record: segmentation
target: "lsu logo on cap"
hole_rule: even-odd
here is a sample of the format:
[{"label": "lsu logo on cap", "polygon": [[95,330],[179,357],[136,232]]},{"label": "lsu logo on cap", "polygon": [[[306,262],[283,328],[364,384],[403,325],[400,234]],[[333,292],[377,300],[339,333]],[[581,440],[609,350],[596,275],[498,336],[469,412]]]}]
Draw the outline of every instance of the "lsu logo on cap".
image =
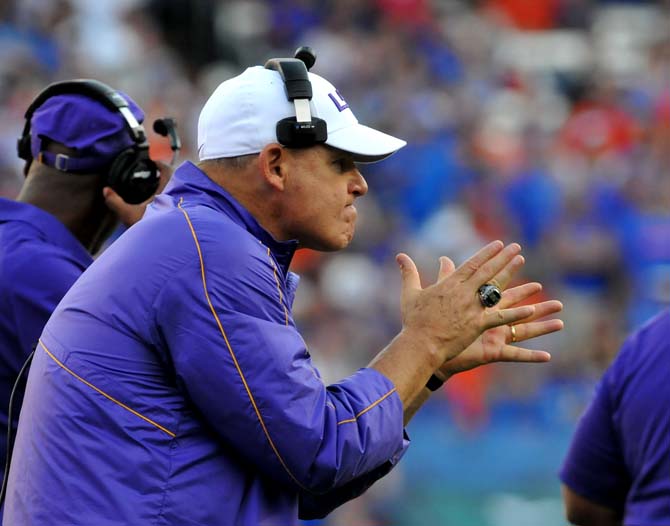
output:
[{"label": "lsu logo on cap", "polygon": [[337,89],[334,93],[329,93],[328,95],[340,112],[344,111],[346,109],[350,107]]}]

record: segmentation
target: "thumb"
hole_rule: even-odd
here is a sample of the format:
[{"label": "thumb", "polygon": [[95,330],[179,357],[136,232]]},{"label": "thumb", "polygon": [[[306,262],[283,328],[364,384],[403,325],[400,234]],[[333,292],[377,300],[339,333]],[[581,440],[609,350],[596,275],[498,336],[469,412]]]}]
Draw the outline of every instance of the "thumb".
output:
[{"label": "thumb", "polygon": [[445,256],[441,256],[439,259],[440,265],[437,281],[444,279],[454,272],[456,267],[453,261],[449,258]]},{"label": "thumb", "polygon": [[405,296],[411,291],[421,289],[420,277],[416,266],[412,259],[407,254],[401,253],[396,256],[396,261],[400,267],[402,279],[402,295]]},{"label": "thumb", "polygon": [[115,214],[119,215],[126,205],[125,203],[118,193],[110,187],[105,187],[103,190],[103,196],[106,204],[108,208],[114,212]]},{"label": "thumb", "polygon": [[116,216],[121,223],[127,227],[131,226],[135,223],[140,220],[147,205],[142,204],[138,205],[133,205],[126,203],[118,193],[110,187],[103,187],[103,195],[106,205]]}]

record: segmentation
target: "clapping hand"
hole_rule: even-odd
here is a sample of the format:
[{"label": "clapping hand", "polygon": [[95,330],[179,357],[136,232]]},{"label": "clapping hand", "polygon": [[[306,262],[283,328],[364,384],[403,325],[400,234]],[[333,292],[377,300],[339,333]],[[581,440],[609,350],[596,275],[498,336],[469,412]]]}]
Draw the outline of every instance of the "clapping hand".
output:
[{"label": "clapping hand", "polygon": [[[524,362],[529,363],[548,362],[551,357],[549,353],[544,351],[525,348],[513,344],[561,330],[564,323],[559,319],[539,320],[544,317],[560,312],[564,306],[559,301],[550,300],[534,304],[535,310],[534,314],[527,318],[510,325],[503,325],[486,330],[469,346],[460,354],[454,358],[445,362],[435,374],[444,381],[454,374],[475,368],[488,363],[499,362]],[[493,309],[510,307],[516,305],[540,291],[543,287],[538,283],[528,283],[504,291],[501,301]]]},{"label": "clapping hand", "polygon": [[433,285],[423,288],[414,262],[406,254],[399,254],[397,260],[401,266],[403,278],[401,304],[404,333],[409,334],[416,340],[423,341],[428,348],[432,348],[434,356],[441,358],[436,367],[461,353],[486,331],[501,326],[518,323],[535,315],[535,307],[506,302],[505,307],[485,308],[480,301],[478,290],[484,283],[496,283],[501,290],[511,279],[513,275],[524,263],[524,258],[519,253],[521,248],[516,242],[505,247],[499,240],[486,246],[456,269],[452,261],[445,257],[440,258],[440,270],[437,281]]},{"label": "clapping hand", "polygon": [[[560,301],[550,300],[531,304],[534,308],[533,314],[516,322],[490,328],[477,337],[462,353],[444,363],[435,373],[442,381],[457,373],[472,369],[481,365],[496,362],[513,362],[540,363],[549,361],[551,357],[548,352],[521,347],[513,344],[561,330],[564,326],[561,319],[540,320],[561,311],[563,307]],[[542,284],[535,282],[531,282],[505,290],[499,303],[488,310],[494,311],[516,307],[542,290]],[[494,280],[502,290],[522,265],[524,260],[518,260],[516,265],[508,267],[507,272],[501,273]],[[445,278],[455,271],[454,266],[448,258],[442,257],[440,261],[438,280]]]}]

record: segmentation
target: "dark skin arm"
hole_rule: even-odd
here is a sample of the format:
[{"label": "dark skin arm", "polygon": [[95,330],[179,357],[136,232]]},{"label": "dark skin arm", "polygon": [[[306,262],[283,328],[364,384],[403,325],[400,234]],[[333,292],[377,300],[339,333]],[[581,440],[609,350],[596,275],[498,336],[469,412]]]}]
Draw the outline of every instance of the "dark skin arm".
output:
[{"label": "dark skin arm", "polygon": [[603,506],[587,499],[579,495],[573,491],[566,485],[562,485],[562,492],[566,515],[567,520],[572,524],[578,526],[622,526],[622,517],[620,513],[615,510]]}]

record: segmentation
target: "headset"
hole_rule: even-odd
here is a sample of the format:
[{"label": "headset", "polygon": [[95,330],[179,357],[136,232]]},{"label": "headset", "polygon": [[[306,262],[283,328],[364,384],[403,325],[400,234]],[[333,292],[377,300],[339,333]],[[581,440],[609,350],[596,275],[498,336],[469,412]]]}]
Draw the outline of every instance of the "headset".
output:
[{"label": "headset", "polygon": [[13,385],[10,396],[8,410],[8,416],[6,450],[6,455],[4,469],[4,474],[0,491],[0,509],[2,508],[6,495],[9,474],[14,443],[13,428],[13,413],[16,397],[19,389],[25,389],[25,382],[21,383],[24,373],[26,374],[33,359],[38,342],[33,345],[31,352],[21,368]]},{"label": "headset", "polygon": [[175,119],[168,117],[163,117],[165,118],[156,119],[153,124],[153,129],[156,133],[169,138],[170,146],[173,153],[170,166],[174,166],[180,149],[182,147],[180,138],[176,130],[177,126]]},{"label": "headset", "polygon": [[[106,177],[106,184],[111,187],[129,204],[138,204],[152,196],[158,188],[160,175],[157,165],[149,156],[149,145],[144,128],[133,115],[125,98],[109,86],[99,81],[91,79],[77,79],[71,81],[57,82],[49,85],[35,98],[26,111],[25,116],[26,120],[22,135],[17,142],[18,156],[27,162],[23,172],[27,174],[33,159],[31,148],[31,122],[34,112],[50,97],[65,94],[79,94],[90,98],[99,102],[112,111],[118,112],[123,118],[128,132],[134,143],[132,146],[120,152],[108,167]],[[40,153],[40,160],[60,170],[74,173],[92,171],[92,161],[46,151]],[[170,119],[163,135],[169,134],[173,152],[182,146],[176,133],[174,121]]]},{"label": "headset", "polygon": [[328,135],[326,121],[316,117],[312,117],[309,104],[313,94],[312,87],[307,71],[313,66],[317,57],[311,48],[304,46],[297,49],[293,58],[274,58],[267,61],[263,67],[279,72],[284,82],[285,89],[288,100],[294,103],[296,116],[282,119],[277,122],[276,129],[277,139],[280,144],[292,148],[305,148],[326,142]]}]

